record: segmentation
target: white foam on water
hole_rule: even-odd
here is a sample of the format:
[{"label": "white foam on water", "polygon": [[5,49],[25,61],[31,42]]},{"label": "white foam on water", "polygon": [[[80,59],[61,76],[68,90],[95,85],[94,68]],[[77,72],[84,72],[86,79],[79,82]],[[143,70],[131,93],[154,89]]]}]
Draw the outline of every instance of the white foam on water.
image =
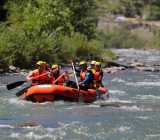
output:
[{"label": "white foam on water", "polygon": [[51,134],[43,134],[39,135],[33,132],[30,132],[28,133],[24,136],[28,139],[36,139],[37,140],[42,139],[46,139],[50,138],[50,139],[55,137]]},{"label": "white foam on water", "polygon": [[64,138],[67,134],[68,131],[75,135],[79,135],[80,136],[85,137],[87,136],[88,138],[88,127],[85,127],[87,126],[81,124],[80,122],[76,122],[66,123],[58,122],[59,126],[60,127],[54,128],[45,128],[41,126],[36,128],[37,129],[32,129],[32,127],[30,132],[26,132],[25,134],[19,133],[12,133],[9,137],[13,138],[26,139],[32,140],[33,139],[37,140],[44,139],[52,139],[50,140],[64,139]]},{"label": "white foam on water", "polygon": [[141,111],[142,109],[135,105],[136,106],[121,106],[120,108],[127,111],[134,111],[132,112],[137,111]]},{"label": "white foam on water", "polygon": [[147,60],[152,62],[155,61],[159,61],[160,57],[158,56],[149,56]]},{"label": "white foam on water", "polygon": [[76,106],[78,105],[74,106],[70,106],[65,108],[67,110],[79,109],[84,108],[100,108],[99,103],[100,105],[100,100],[98,100],[96,101],[91,104],[84,104],[80,105]]},{"label": "white foam on water", "polygon": [[8,100],[6,101],[10,103],[9,104],[17,105],[23,107],[21,106],[31,105],[36,104],[34,105],[38,104],[40,106],[44,106],[52,103],[50,102],[36,103],[34,103],[30,101],[24,100],[17,97],[18,98],[14,97],[16,98],[8,98],[4,100]]},{"label": "white foam on water", "polygon": [[12,134],[8,137],[15,138],[19,138],[20,137],[20,133],[10,133]]},{"label": "white foam on water", "polygon": [[157,75],[153,74],[152,74],[148,75],[148,76],[155,79],[156,78],[157,79],[158,78]]},{"label": "white foam on water", "polygon": [[69,125],[64,125],[62,126],[61,126],[57,128],[45,128],[41,126],[31,127],[22,127],[23,129],[27,129],[28,132],[21,134],[23,133],[15,133],[15,132],[10,135],[9,137],[14,138],[24,139],[28,139],[32,140],[33,139],[37,140],[44,139],[63,139],[63,138],[66,134],[64,130],[66,126],[67,128],[68,126]]},{"label": "white foam on water", "polygon": [[149,134],[145,136],[149,137],[153,137],[151,138],[160,137],[160,134]]},{"label": "white foam on water", "polygon": [[128,100],[121,100],[117,98],[111,98],[107,100],[98,100],[93,103],[95,104],[104,103],[102,104],[109,103],[134,103],[132,101]]},{"label": "white foam on water", "polygon": [[74,133],[79,135],[88,136],[88,128],[86,127],[82,127],[82,126],[76,129],[73,129],[73,131]]},{"label": "white foam on water", "polygon": [[88,105],[89,107],[96,108],[100,108],[100,106],[99,106],[101,101],[96,101],[96,103]]},{"label": "white foam on water", "polygon": [[63,101],[56,101],[55,100],[54,105],[59,105],[57,106],[61,105],[65,105],[65,102]]},{"label": "white foam on water", "polygon": [[29,102],[25,100],[22,100],[18,98],[9,98],[7,99],[9,103],[9,104],[20,105],[21,106],[25,106],[27,104],[34,104],[31,102]]},{"label": "white foam on water", "polygon": [[55,136],[51,134],[37,134],[34,132],[29,132],[25,134],[17,133],[13,133],[8,137],[14,138],[18,138],[25,139],[23,138],[27,139],[31,139],[29,140],[36,139],[34,140],[47,139],[54,139],[52,140],[56,139],[56,136]]},{"label": "white foam on water", "polygon": [[76,107],[68,107],[64,109],[68,110],[71,110],[75,108]]},{"label": "white foam on water", "polygon": [[105,106],[113,106],[113,107],[117,105],[118,108],[119,104],[121,106],[126,106],[132,104],[133,104],[133,102],[128,100],[122,100],[115,98],[114,98],[107,100],[103,100],[94,102],[94,105],[97,105],[98,107]]},{"label": "white foam on water", "polygon": [[126,81],[120,78],[115,78],[111,80],[112,82],[125,83]]},{"label": "white foam on water", "polygon": [[118,95],[123,96],[128,94],[124,91],[120,90],[113,90],[109,89],[109,93],[114,94],[112,95],[116,94],[114,95]]},{"label": "white foam on water", "polygon": [[55,128],[49,128],[51,127],[45,128],[44,128],[41,126],[36,128],[43,130],[41,129],[44,129],[48,132],[52,133],[58,131],[71,129],[72,131],[73,128],[77,129],[75,128],[82,130],[88,128],[84,126],[78,121],[74,121],[70,123],[68,123],[58,122],[59,127]]},{"label": "white foam on water", "polygon": [[125,126],[120,126],[120,127],[115,129],[116,133],[117,131],[120,132],[125,132],[131,130],[131,127]]},{"label": "white foam on water", "polygon": [[144,86],[148,86],[157,87],[158,86],[159,87],[160,86],[160,82],[129,82],[125,84],[131,86],[137,86],[135,87],[140,86],[138,87]]},{"label": "white foam on water", "polygon": [[59,136],[63,138],[65,135],[66,137],[67,131],[71,131],[73,133],[77,135],[86,136],[88,136],[88,127],[84,126],[85,125],[79,124],[81,123],[77,121],[73,121],[75,122],[67,123],[58,122],[59,126],[58,128],[47,128],[47,132],[52,133],[54,135],[55,135]]},{"label": "white foam on water", "polygon": [[160,100],[160,96],[150,95],[138,95],[135,97],[133,98],[144,100]]},{"label": "white foam on water", "polygon": [[121,103],[134,103],[130,100],[123,100],[116,98],[111,98],[108,100],[103,101],[107,103],[112,103],[116,102]]},{"label": "white foam on water", "polygon": [[58,129],[61,133],[61,130],[66,130],[64,131],[69,130],[74,132],[71,133],[74,133],[78,135],[88,136],[88,127],[83,125],[79,122],[77,121],[73,121],[75,122],[67,123],[63,123],[61,122],[57,123],[61,126],[55,130],[57,130]]},{"label": "white foam on water", "polygon": [[147,116],[137,116],[136,118],[143,120],[148,120],[150,118]]},{"label": "white foam on water", "polygon": [[55,102],[51,102],[56,108],[57,106],[60,107],[62,106],[63,108],[65,105],[65,109],[67,106],[68,110],[69,108],[72,109],[72,107],[77,105],[77,103],[76,102],[72,102],[60,101],[53,101]]},{"label": "white foam on water", "polygon": [[52,104],[52,102],[47,102],[49,101],[45,102],[41,102],[43,103],[35,102],[27,101],[25,101],[30,103],[28,104],[35,104],[33,105],[43,106],[41,107],[45,106],[44,107]]},{"label": "white foam on water", "polygon": [[122,109],[126,111],[135,112],[141,112],[148,111],[152,111],[152,109],[150,108],[142,108],[135,105],[131,106],[121,106],[120,109]]}]

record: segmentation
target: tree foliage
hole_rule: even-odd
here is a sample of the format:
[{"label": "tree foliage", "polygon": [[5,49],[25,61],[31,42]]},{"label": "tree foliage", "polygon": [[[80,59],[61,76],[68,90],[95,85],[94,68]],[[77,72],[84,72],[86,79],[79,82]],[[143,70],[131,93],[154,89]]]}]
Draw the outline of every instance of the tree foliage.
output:
[{"label": "tree foliage", "polygon": [[65,0],[65,3],[69,8],[71,12],[72,10],[71,15],[71,23],[74,27],[74,31],[77,32],[79,32],[87,36],[89,40],[95,37],[95,30],[97,25],[97,21],[96,12],[97,6],[95,0]]},{"label": "tree foliage", "polygon": [[[96,8],[96,4],[94,0],[11,0],[13,1],[8,0],[3,6],[7,9],[8,15],[7,20],[1,24],[0,29],[1,30],[0,37],[0,52],[2,58],[6,58],[5,61],[6,63],[21,67],[28,67],[36,61],[40,59],[45,60],[50,63],[66,61],[78,55],[78,57],[84,57],[91,54],[99,55],[94,48],[102,47],[99,42],[95,40],[96,32],[97,19],[95,13]],[[96,51],[91,51],[91,46]],[[90,45],[95,42],[98,42],[94,44],[95,46]],[[74,42],[78,41],[79,44]],[[66,41],[69,43],[67,45]],[[81,51],[81,53],[77,52]]]},{"label": "tree foliage", "polygon": [[104,41],[104,47],[107,48],[142,48],[144,45],[144,41],[141,39],[136,35],[135,35],[124,26],[120,27],[116,27],[112,30],[114,31],[105,32],[101,32],[99,33],[101,37],[102,41],[103,43]]},{"label": "tree foliage", "polygon": [[133,17],[137,16],[146,17],[146,19],[153,20],[159,20],[160,18],[160,1],[158,0],[114,0],[116,1],[110,0],[97,0],[97,1],[101,10],[103,7],[103,12],[105,12],[113,14],[121,14],[126,16],[127,17]]}]

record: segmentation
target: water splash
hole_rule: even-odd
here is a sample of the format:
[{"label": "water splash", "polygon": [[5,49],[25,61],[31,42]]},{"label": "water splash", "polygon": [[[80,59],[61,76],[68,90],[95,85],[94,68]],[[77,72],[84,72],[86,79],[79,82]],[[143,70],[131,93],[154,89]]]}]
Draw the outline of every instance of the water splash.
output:
[{"label": "water splash", "polygon": [[121,83],[126,83],[126,81],[120,78],[116,78],[118,77],[115,78],[110,81],[114,82]]},{"label": "water splash", "polygon": [[115,129],[115,132],[125,132],[131,130],[131,127],[127,126],[120,126],[120,127]]},{"label": "water splash", "polygon": [[113,95],[123,96],[128,94],[124,91],[120,90],[115,90],[109,89],[109,91],[108,92]]},{"label": "water splash", "polygon": [[160,96],[150,95],[151,94],[147,95],[136,95],[136,97],[134,97],[135,99],[146,100],[153,100],[151,101],[156,100],[160,100]]}]

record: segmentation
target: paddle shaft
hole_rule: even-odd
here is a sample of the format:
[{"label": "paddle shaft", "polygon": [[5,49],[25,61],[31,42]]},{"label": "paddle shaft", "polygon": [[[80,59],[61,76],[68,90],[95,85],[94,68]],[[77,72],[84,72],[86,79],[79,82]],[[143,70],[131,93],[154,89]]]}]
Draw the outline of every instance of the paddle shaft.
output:
[{"label": "paddle shaft", "polygon": [[32,77],[32,78],[28,80],[28,79],[25,81],[30,81],[41,77],[46,75],[50,73],[51,72],[46,72],[44,73],[39,75],[35,77]]},{"label": "paddle shaft", "polygon": [[63,76],[65,75],[65,72],[64,72],[52,83],[54,84]]},{"label": "paddle shaft", "polygon": [[17,81],[9,84],[6,86],[8,90],[10,90],[19,86],[26,82],[30,81],[34,79],[36,79],[49,73],[50,72],[45,72],[47,73],[44,73],[38,76],[34,77],[33,77],[30,79],[25,80],[21,81]]},{"label": "paddle shaft", "polygon": [[74,74],[74,75],[76,82],[78,90],[80,90],[77,77],[75,69],[73,62],[72,61],[72,66]]}]

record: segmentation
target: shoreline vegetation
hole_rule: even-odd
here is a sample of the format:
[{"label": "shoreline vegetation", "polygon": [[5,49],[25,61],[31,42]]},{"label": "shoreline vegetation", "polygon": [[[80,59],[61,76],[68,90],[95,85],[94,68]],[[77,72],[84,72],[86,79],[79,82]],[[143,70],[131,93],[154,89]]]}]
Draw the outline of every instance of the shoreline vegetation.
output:
[{"label": "shoreline vegetation", "polygon": [[83,59],[92,60],[92,59],[105,61],[103,63],[111,62],[117,59],[117,55],[110,50],[112,48],[120,48],[153,49],[160,49],[160,5],[158,0],[151,1],[139,0],[118,0],[114,2],[111,0],[92,0],[94,1],[86,0],[82,1],[78,0],[34,0],[30,1],[24,0],[21,1],[17,0],[12,1],[8,0],[2,0],[0,3],[0,57],[0,72],[4,72],[13,69],[12,65],[21,69],[31,69],[34,64],[39,60],[47,61],[49,64],[58,63],[68,63],[74,59],[79,60]]}]

